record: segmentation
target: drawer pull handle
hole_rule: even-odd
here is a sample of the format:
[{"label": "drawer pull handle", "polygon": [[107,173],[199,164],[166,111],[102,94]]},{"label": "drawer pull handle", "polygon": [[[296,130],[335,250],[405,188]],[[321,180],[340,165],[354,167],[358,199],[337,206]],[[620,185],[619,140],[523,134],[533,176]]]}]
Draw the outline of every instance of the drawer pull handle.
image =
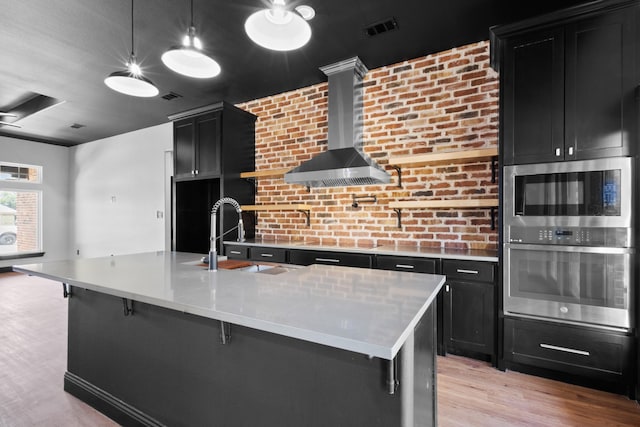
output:
[{"label": "drawer pull handle", "polygon": [[272,257],[275,255],[268,253],[261,253],[260,256],[263,257]]},{"label": "drawer pull handle", "polygon": [[240,255],[241,253],[240,251],[230,250],[232,251],[228,251],[232,254],[236,255]]},{"label": "drawer pull handle", "polygon": [[586,356],[590,356],[590,352],[586,351],[569,348],[557,346],[541,343],[540,346],[542,348],[560,351],[570,353]]},{"label": "drawer pull handle", "polygon": [[412,265],[402,264],[396,264],[396,268],[413,269],[416,267]]},{"label": "drawer pull handle", "polygon": [[315,261],[322,262],[340,263],[340,260],[338,259],[320,258],[315,258]]},{"label": "drawer pull handle", "polygon": [[476,270],[459,269],[455,270],[459,273],[472,274],[477,274],[480,273]]}]

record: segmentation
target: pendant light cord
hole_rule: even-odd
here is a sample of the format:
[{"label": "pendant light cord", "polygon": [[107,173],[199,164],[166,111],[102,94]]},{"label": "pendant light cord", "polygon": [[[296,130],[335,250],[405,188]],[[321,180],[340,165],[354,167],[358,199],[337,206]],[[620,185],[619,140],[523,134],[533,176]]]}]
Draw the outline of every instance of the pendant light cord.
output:
[{"label": "pendant light cord", "polygon": [[191,24],[190,24],[192,28],[194,25],[193,18],[194,14],[193,9],[193,0],[191,0]]},{"label": "pendant light cord", "polygon": [[134,0],[131,0],[131,56],[135,56],[134,51]]}]

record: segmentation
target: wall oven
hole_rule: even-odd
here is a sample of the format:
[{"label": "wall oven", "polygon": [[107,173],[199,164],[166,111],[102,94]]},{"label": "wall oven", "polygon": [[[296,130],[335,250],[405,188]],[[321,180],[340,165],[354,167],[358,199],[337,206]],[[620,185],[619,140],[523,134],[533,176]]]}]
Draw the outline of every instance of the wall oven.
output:
[{"label": "wall oven", "polygon": [[595,326],[629,330],[633,324],[633,277],[635,250],[633,223],[633,170],[631,158],[609,158],[595,160],[508,166],[504,168],[504,270],[503,307],[506,315],[542,318],[559,322],[589,324]]}]

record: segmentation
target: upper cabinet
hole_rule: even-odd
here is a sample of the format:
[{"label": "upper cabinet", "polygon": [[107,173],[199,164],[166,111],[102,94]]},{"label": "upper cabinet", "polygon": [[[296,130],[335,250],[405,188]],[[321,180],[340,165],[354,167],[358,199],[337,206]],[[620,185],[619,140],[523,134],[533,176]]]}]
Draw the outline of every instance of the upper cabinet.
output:
[{"label": "upper cabinet", "polygon": [[503,164],[519,164],[587,159],[631,155],[637,134],[636,79],[637,2],[610,1],[571,9],[543,19],[493,29],[495,55],[499,55],[501,90],[501,137]]},{"label": "upper cabinet", "polygon": [[[243,153],[244,149],[253,150],[255,116],[224,102],[212,105],[173,115],[168,118],[174,122],[174,177],[176,181],[216,178],[224,173],[223,169],[229,169],[237,173],[243,168],[254,167],[254,163],[250,162],[241,166],[242,159],[254,159],[254,153]],[[247,145],[242,141],[251,141]],[[223,150],[229,154],[225,156]]]},{"label": "upper cabinet", "polygon": [[180,120],[174,123],[174,155],[175,180],[206,178],[214,177],[220,175],[220,111],[199,116]]},{"label": "upper cabinet", "polygon": [[[211,208],[221,197],[231,197],[243,205],[255,205],[255,186],[240,177],[241,172],[255,169],[255,124],[256,116],[225,102],[214,104],[168,116],[174,125],[174,164],[172,249],[184,252],[207,253],[210,245]],[[230,205],[223,205],[217,214],[216,235],[221,237],[225,232],[225,238],[233,239],[238,235],[234,229],[238,222],[237,214]],[[244,215],[246,236],[252,236],[254,222],[252,216]]]}]

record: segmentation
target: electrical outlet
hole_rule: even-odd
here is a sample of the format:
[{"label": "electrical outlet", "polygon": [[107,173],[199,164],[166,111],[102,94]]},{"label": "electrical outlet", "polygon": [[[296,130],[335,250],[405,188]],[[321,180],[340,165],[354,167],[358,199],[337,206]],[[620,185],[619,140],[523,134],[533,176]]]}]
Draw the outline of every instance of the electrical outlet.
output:
[{"label": "electrical outlet", "polygon": [[162,219],[163,217],[163,211],[159,211],[159,209],[156,213],[157,220],[158,219]]}]

